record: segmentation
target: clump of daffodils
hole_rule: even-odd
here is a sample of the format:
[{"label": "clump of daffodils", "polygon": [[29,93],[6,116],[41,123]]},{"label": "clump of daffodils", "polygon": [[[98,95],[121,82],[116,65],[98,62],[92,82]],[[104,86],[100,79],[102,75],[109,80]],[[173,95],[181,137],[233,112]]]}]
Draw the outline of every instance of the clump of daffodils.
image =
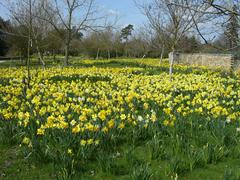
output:
[{"label": "clump of daffodils", "polygon": [[[175,74],[173,80],[169,82],[169,74],[163,73],[150,76],[144,73],[144,69],[140,68],[85,68],[70,68],[65,69],[55,68],[48,68],[41,72],[32,71],[31,89],[26,90],[21,80],[25,76],[24,69],[1,69],[0,74],[0,78],[13,79],[7,84],[0,84],[0,118],[7,122],[11,121],[16,122],[16,128],[20,128],[24,132],[29,133],[22,141],[22,145],[34,148],[34,141],[44,142],[47,143],[53,138],[64,138],[73,140],[77,143],[76,147],[93,147],[98,145],[104,141],[104,137],[114,132],[120,133],[129,128],[148,128],[156,124],[159,124],[167,128],[174,128],[178,119],[184,120],[193,115],[205,117],[206,121],[211,120],[224,120],[227,125],[239,121],[240,113],[239,109],[240,107],[240,82],[229,77],[222,77],[220,73],[207,71],[202,72],[197,75],[195,73],[181,74]],[[74,149],[64,149],[70,155],[74,155]],[[183,70],[187,67],[181,66],[177,66],[178,70]],[[73,78],[78,74],[79,78]],[[240,132],[239,127],[235,131]],[[148,63],[154,65],[150,60]]]}]

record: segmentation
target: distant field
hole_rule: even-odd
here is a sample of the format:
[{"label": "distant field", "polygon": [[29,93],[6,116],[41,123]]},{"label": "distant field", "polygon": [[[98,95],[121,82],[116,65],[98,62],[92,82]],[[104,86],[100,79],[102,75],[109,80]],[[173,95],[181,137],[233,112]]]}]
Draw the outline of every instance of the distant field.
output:
[{"label": "distant field", "polygon": [[27,87],[24,79],[27,73],[23,62],[5,62],[0,65],[0,151],[0,179],[132,179],[240,179],[240,85],[239,74],[232,74],[219,70],[211,70],[205,67],[194,67],[179,65],[174,65],[174,74],[171,82],[168,72],[168,63],[166,59],[161,63],[156,59],[83,60],[74,58],[69,67],[62,68],[58,62],[47,61],[47,67],[43,70],[36,59],[32,62],[30,88]]}]

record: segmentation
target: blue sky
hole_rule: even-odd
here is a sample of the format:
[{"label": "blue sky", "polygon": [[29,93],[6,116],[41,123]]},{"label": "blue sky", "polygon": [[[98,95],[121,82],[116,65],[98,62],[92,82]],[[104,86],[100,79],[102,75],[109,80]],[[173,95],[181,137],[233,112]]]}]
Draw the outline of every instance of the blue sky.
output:
[{"label": "blue sky", "polygon": [[0,4],[0,16],[5,19],[8,19],[7,13],[5,8]]},{"label": "blue sky", "polygon": [[140,12],[135,5],[133,0],[97,0],[97,2],[99,5],[103,5],[105,9],[111,12],[111,11],[117,13],[120,18],[119,23],[121,25],[134,24],[132,25],[140,26],[144,23],[145,19],[145,18]]},{"label": "blue sky", "polygon": [[[144,17],[136,7],[135,8],[134,1],[132,0],[96,0],[96,3],[100,6],[110,14],[117,14],[120,18],[118,22],[118,23],[120,26],[124,26],[128,24],[132,24],[136,27],[137,26],[138,27],[142,25],[144,23],[145,19]],[[6,9],[0,5],[0,16],[4,18],[4,19],[8,19],[8,14]]]}]

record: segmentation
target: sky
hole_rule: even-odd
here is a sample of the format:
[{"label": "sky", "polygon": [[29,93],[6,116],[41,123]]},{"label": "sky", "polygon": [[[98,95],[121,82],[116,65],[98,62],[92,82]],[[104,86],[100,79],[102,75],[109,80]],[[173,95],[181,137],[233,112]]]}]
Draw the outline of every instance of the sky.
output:
[{"label": "sky", "polygon": [[[99,5],[103,9],[110,15],[116,15],[119,17],[118,24],[118,25],[123,27],[124,26],[129,24],[133,24],[136,27],[141,27],[141,25],[145,22],[145,18],[140,12],[136,6],[135,8],[134,0],[96,0],[97,5]],[[7,10],[0,4],[0,16],[4,18],[5,19],[9,19]]]},{"label": "sky", "polygon": [[105,9],[109,12],[115,13],[120,17],[119,24],[124,26],[125,25],[132,24],[136,26],[140,26],[144,23],[145,19],[145,17],[141,14],[139,10],[135,5],[133,0],[97,0],[97,1],[99,5],[103,5]]},{"label": "sky", "polygon": [[7,13],[5,8],[0,4],[0,16],[5,19],[8,19]]}]

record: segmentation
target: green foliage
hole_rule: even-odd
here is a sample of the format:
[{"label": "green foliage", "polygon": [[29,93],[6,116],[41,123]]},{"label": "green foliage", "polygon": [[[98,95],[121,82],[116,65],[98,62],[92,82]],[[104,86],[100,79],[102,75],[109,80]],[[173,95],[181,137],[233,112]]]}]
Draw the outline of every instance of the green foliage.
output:
[{"label": "green foliage", "polygon": [[[71,130],[46,129],[45,137],[37,136],[32,135],[36,132],[37,125],[35,121],[31,121],[31,127],[24,131],[13,121],[4,122],[0,118],[0,125],[1,143],[21,144],[24,136],[31,138],[33,148],[24,146],[21,147],[22,154],[28,163],[53,164],[53,166],[46,170],[59,179],[73,179],[90,177],[95,178],[105,177],[139,179],[169,178],[178,176],[182,178],[187,177],[195,178],[194,174],[203,171],[206,173],[200,177],[207,177],[211,171],[211,167],[216,167],[222,170],[221,178],[230,179],[239,179],[239,167],[231,160],[235,159],[239,161],[240,155],[240,133],[235,130],[239,122],[228,122],[224,119],[204,114],[193,114],[185,117],[178,115],[173,127],[169,126],[163,125],[162,121],[167,117],[155,102],[150,100],[145,102],[147,102],[153,109],[160,112],[157,116],[158,121],[147,126],[137,126],[134,128],[127,126],[124,130],[116,129],[111,131],[107,134],[103,134],[99,135],[101,142],[98,146],[80,146],[80,140],[87,138],[90,134],[80,134],[78,138],[73,138]],[[100,75],[96,74],[93,76],[84,76],[73,74],[70,76],[54,76],[50,77],[50,83],[63,82],[88,81],[92,83],[101,82],[112,82],[111,76]],[[143,74],[150,76],[157,74],[159,69],[153,67],[145,66],[144,68],[132,71],[128,76]],[[126,62],[110,61],[110,65],[114,64],[121,67],[127,64],[133,66],[136,64]],[[138,104],[137,111],[143,111],[144,103],[134,98],[132,102]],[[195,72],[201,74],[203,71],[196,69],[181,70],[177,73]],[[195,91],[182,91],[180,92],[184,95],[194,96]],[[0,83],[4,85],[9,83],[9,79],[1,78]],[[180,90],[176,89],[171,93],[174,97],[178,96]],[[74,97],[74,93],[69,93],[68,97]],[[183,104],[188,102],[182,101]],[[4,102],[0,105],[4,106]],[[40,120],[45,122],[45,119]],[[39,166],[40,169],[45,169]]]},{"label": "green foliage", "polygon": [[132,31],[134,30],[133,25],[129,24],[128,26],[124,27],[121,31],[121,38],[126,41],[128,41],[128,37],[132,35]]},{"label": "green foliage", "polygon": [[149,169],[149,164],[142,163],[144,164],[137,165],[135,166],[131,175],[131,178],[135,180],[147,180],[152,179],[150,178],[154,175],[151,172],[150,167]]}]

